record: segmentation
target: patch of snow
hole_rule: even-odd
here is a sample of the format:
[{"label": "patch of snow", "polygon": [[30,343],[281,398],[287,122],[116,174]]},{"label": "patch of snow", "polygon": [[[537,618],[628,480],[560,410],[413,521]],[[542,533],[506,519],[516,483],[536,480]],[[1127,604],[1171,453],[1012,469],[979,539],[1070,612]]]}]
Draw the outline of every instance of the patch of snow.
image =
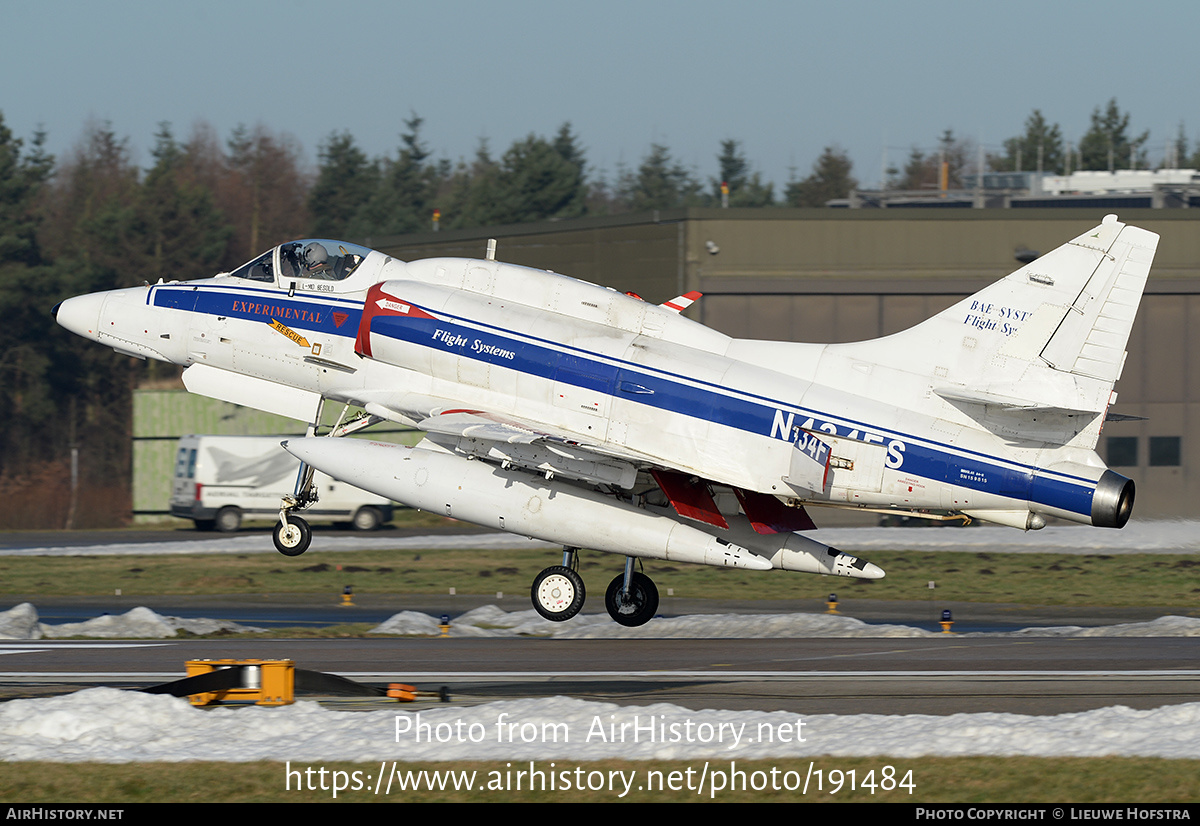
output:
[{"label": "patch of snow", "polygon": [[98,687],[55,698],[11,701],[0,705],[0,758],[7,761],[104,762],[216,760],[221,761],[424,761],[457,760],[745,759],[822,756],[917,756],[1018,755],[1047,757],[1116,755],[1200,759],[1200,702],[1140,711],[1121,706],[1049,717],[993,713],[933,715],[801,715],[787,712],[692,710],[666,703],[633,707],[561,697],[495,702],[468,707],[447,706],[415,711],[343,712],[305,701],[286,707],[194,708],[184,699]]},{"label": "patch of snow", "polygon": [[[561,639],[644,638],[712,639],[717,638],[905,638],[946,636],[938,632],[899,624],[870,624],[851,617],[813,613],[767,614],[715,614],[653,619],[641,627],[631,628],[617,625],[605,614],[579,615],[566,624],[548,621],[531,609],[509,613],[492,604],[465,612],[450,623],[450,637],[552,637]],[[172,638],[180,630],[195,634],[262,632],[266,629],[223,620],[181,618],[161,615],[142,606],[119,615],[106,615],[82,622],[51,625],[38,622],[36,608],[26,602],[0,614],[0,639],[27,640],[81,637],[112,639]],[[956,637],[1038,636],[1043,637],[1200,637],[1200,617],[1166,616],[1149,621],[1094,627],[1066,626],[1038,627],[1007,631],[955,633]],[[369,633],[409,636],[440,636],[439,618],[419,612],[403,611],[371,629]]]},{"label": "patch of snow", "polygon": [[18,640],[53,639],[71,637],[117,639],[174,638],[180,630],[195,634],[263,632],[267,629],[242,625],[231,621],[200,618],[196,619],[163,616],[146,607],[137,607],[119,615],[104,615],[87,621],[52,625],[38,622],[36,609],[31,603],[23,603],[5,612],[0,612],[0,639]]},{"label": "patch of snow", "polygon": [[[486,605],[464,613],[451,621],[450,637],[495,637],[534,636],[564,639],[599,638],[678,638],[682,639],[745,638],[889,638],[944,637],[942,633],[904,625],[871,624],[846,616],[811,613],[773,614],[715,614],[653,619],[641,627],[629,628],[616,624],[605,614],[580,615],[565,623],[548,622],[532,609],[507,613],[495,605]],[[1031,628],[1009,631],[954,633],[954,637],[1044,636],[1049,637],[1200,637],[1200,618],[1168,616],[1149,621],[1097,627],[1066,626]],[[412,612],[404,612],[371,629],[370,633],[410,635],[440,634],[436,621],[431,617]]]}]

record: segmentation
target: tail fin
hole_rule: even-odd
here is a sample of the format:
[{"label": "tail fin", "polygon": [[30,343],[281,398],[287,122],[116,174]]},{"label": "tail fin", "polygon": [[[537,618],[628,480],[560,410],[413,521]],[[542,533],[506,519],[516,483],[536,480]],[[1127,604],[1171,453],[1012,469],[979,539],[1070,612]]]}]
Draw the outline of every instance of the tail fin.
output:
[{"label": "tail fin", "polygon": [[[1085,248],[1093,241],[1092,249],[1104,251],[1104,257],[1068,308],[1056,329],[1039,354],[1046,364],[1059,371],[1100,379],[1112,384],[1120,377],[1126,353],[1125,349],[1157,246],[1158,236],[1145,230],[1120,224],[1114,216],[1108,216],[1097,230],[1070,242]],[[1104,248],[1106,233],[1113,238]]]},{"label": "tail fin", "polygon": [[877,341],[843,345],[848,356],[871,359],[929,379],[933,392],[990,430],[1021,435],[1039,441],[1094,447],[1103,414],[1115,396],[1111,393],[1124,365],[1125,349],[1158,242],[1157,234],[1121,223],[1111,214],[1096,227],[917,326]]}]

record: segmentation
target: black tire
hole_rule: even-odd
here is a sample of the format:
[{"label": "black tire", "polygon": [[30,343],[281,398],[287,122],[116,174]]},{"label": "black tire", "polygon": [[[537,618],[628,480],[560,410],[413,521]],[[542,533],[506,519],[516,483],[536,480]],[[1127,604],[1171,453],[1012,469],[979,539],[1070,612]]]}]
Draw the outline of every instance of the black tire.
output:
[{"label": "black tire", "polygon": [[636,627],[645,624],[656,615],[659,604],[659,595],[656,586],[649,577],[639,572],[635,572],[631,580],[628,600],[622,598],[624,574],[615,577],[606,590],[605,605],[610,617],[619,624],[628,627]]},{"label": "black tire", "polygon": [[564,566],[552,566],[541,571],[534,580],[531,589],[531,600],[536,611],[547,620],[558,622],[565,621],[575,616],[582,609],[586,596],[584,582],[577,572]]},{"label": "black tire", "polygon": [[239,508],[232,506],[227,506],[220,509],[217,513],[214,521],[216,530],[222,532],[237,532],[240,528],[242,520],[242,514]]},{"label": "black tire", "polygon": [[355,513],[351,523],[354,529],[358,531],[373,531],[378,529],[383,521],[382,514],[377,508],[370,506],[365,506],[359,508]]},{"label": "black tire", "polygon": [[277,550],[283,555],[292,557],[301,555],[307,550],[311,542],[311,530],[307,522],[298,516],[290,515],[288,519],[288,527],[286,533],[281,522],[276,523],[272,532],[273,541]]}]

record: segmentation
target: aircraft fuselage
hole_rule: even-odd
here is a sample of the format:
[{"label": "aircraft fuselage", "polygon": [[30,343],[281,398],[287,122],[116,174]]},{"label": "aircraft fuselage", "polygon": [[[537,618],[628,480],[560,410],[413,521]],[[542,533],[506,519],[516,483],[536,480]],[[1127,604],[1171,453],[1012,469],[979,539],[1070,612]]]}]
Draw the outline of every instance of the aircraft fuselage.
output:
[{"label": "aircraft fuselage", "polygon": [[[376,409],[408,423],[464,407],[528,422],[550,422],[581,444],[611,449],[616,466],[634,456],[714,482],[798,501],[878,508],[990,513],[996,520],[1026,528],[1042,514],[1093,524],[1095,487],[1106,471],[1094,453],[1082,449],[1017,444],[981,429],[904,406],[905,398],[928,398],[933,378],[851,359],[839,367],[830,346],[734,340],[656,305],[552,273],[488,261],[437,259],[404,263],[373,253],[354,275],[342,282],[261,284],[227,276],[184,283],[165,283],[70,299],[58,313],[62,323],[121,352],[210,367],[310,391],[326,398]],[[796,443],[811,434],[831,446],[833,458],[823,488],[790,484]]]}]

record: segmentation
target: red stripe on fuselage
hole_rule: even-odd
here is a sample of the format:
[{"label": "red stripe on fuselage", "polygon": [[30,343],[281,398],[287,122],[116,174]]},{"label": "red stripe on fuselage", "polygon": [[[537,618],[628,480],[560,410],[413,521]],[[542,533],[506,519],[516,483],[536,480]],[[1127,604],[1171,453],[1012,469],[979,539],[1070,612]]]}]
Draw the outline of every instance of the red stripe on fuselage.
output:
[{"label": "red stripe on fuselage", "polygon": [[364,302],[363,311],[356,337],[355,353],[369,357],[372,356],[370,337],[372,319],[381,316],[400,316],[414,318],[435,319],[435,317],[415,305],[384,292],[381,283],[371,286]]}]

